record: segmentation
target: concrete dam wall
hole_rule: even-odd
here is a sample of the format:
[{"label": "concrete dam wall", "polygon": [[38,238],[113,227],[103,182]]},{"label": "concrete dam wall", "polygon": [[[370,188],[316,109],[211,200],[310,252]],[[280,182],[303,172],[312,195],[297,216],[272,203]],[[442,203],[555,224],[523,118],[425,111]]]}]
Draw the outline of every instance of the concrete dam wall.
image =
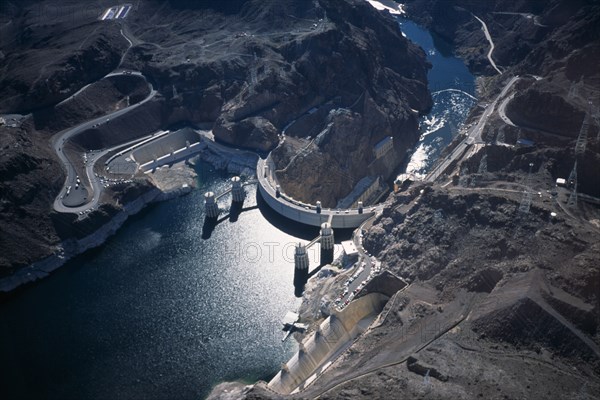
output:
[{"label": "concrete dam wall", "polygon": [[315,226],[320,226],[325,222],[330,222],[333,228],[356,228],[361,225],[364,221],[375,215],[377,206],[366,208],[360,212],[358,208],[352,208],[344,210],[326,209],[318,210],[316,205],[302,203],[289,197],[277,189],[277,180],[274,172],[276,167],[269,156],[267,159],[259,159],[257,163],[256,172],[258,183],[258,188],[264,200],[275,211],[285,217],[304,224]]},{"label": "concrete dam wall", "polygon": [[132,153],[132,158],[140,165],[142,165],[172,153],[179,149],[185,148],[189,145],[200,142],[200,135],[189,127],[187,127],[171,133],[152,141],[137,148]]},{"label": "concrete dam wall", "polygon": [[315,379],[328,365],[334,359],[351,345],[356,337],[363,333],[382,310],[390,297],[377,293],[372,293],[351,302],[343,311],[331,315],[323,321],[315,332],[301,343],[299,351],[284,365],[282,369],[268,384],[271,389],[282,394],[293,393],[296,389],[301,390]]}]

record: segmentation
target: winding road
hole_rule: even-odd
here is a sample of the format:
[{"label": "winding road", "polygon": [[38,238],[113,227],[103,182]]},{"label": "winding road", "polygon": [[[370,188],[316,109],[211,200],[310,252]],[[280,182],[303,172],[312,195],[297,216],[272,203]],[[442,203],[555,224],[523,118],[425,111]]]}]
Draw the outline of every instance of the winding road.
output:
[{"label": "winding road", "polygon": [[485,22],[474,14],[472,14],[475,19],[476,19],[482,24],[482,28],[484,32],[486,38],[490,44],[490,49],[488,52],[487,57],[490,63],[495,70],[500,74],[502,74],[502,72],[497,66],[495,62],[492,57],[492,54],[494,50],[495,46],[492,39]]},{"label": "winding road", "polygon": [[514,127],[518,126],[514,124],[506,114],[505,110],[506,106],[514,97],[515,93],[514,93],[504,99],[500,104],[498,109],[498,113],[500,117],[506,124]]},{"label": "winding road", "polygon": [[[94,166],[96,161],[114,148],[106,149],[94,154],[86,163],[85,168],[87,179],[90,184],[87,188],[84,181],[79,184],[92,192],[91,200],[89,194],[85,198],[87,201],[75,207],[69,207],[64,204],[64,199],[69,187],[73,188],[76,186],[78,177],[77,171],[73,163],[64,152],[64,144],[71,138],[85,131],[110,120],[124,115],[154,98],[157,92],[153,87],[140,72],[131,72],[130,71],[109,73],[106,77],[122,75],[138,75],[145,79],[150,90],[149,94],[145,99],[138,103],[83,123],[73,128],[68,129],[54,136],[51,140],[54,149],[64,166],[67,175],[64,185],[54,202],[53,207],[57,212],[66,213],[79,213],[96,207],[100,197],[102,186],[99,180],[94,174]],[[117,146],[117,148],[127,144],[125,143]]]}]

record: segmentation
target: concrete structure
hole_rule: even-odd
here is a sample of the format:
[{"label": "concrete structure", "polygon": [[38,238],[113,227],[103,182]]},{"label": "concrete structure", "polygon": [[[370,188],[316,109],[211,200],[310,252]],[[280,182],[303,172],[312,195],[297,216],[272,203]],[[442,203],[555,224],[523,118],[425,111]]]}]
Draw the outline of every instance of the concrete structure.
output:
[{"label": "concrete structure", "polygon": [[380,177],[371,176],[367,176],[359,180],[351,192],[345,197],[338,202],[337,207],[342,209],[351,208],[357,208],[359,202],[364,203],[378,191],[380,187]]},{"label": "concrete structure", "polygon": [[394,182],[394,192],[397,193],[400,189],[404,188],[410,184],[410,183],[418,180],[414,174],[410,173],[404,173],[399,175],[398,175],[395,181]]},{"label": "concrete structure", "polygon": [[294,260],[295,265],[295,269],[300,270],[307,270],[308,272],[309,264],[309,257],[305,246],[300,243],[296,246]]},{"label": "concrete structure", "polygon": [[334,249],[334,232],[329,223],[322,223],[320,233],[320,238],[321,256],[320,261],[321,265],[333,263]]},{"label": "concrete structure", "polygon": [[347,240],[349,241],[345,241],[341,242],[342,247],[344,253],[343,254],[344,264],[348,264],[356,262],[358,258],[359,254],[359,253],[353,241],[351,240]]},{"label": "concrete structure", "polygon": [[206,192],[204,196],[205,196],[205,209],[206,217],[211,218],[217,218],[220,212],[218,205],[215,199],[215,195],[214,192]]},{"label": "concrete structure", "polygon": [[388,152],[393,148],[393,138],[390,136],[386,136],[386,137],[376,144],[373,148],[373,152],[376,159],[383,157]]},{"label": "concrete structure", "polygon": [[113,20],[122,19],[126,18],[132,7],[132,4],[124,4],[115,6],[108,8],[100,15],[99,20],[105,21],[108,20]]},{"label": "concrete structure", "polygon": [[269,156],[267,159],[259,159],[257,165],[258,188],[261,195],[269,206],[275,211],[285,217],[304,224],[315,226],[321,226],[322,223],[329,222],[332,228],[355,228],[376,213],[377,207],[373,207],[360,213],[357,208],[341,209],[323,209],[311,204],[306,204],[293,199],[283,193],[276,179],[274,164]]},{"label": "concrete structure", "polygon": [[516,142],[517,147],[531,147],[535,145],[535,143],[534,141],[529,139],[521,138],[520,140],[519,138]]},{"label": "concrete structure", "polygon": [[352,345],[354,339],[367,330],[371,324],[384,307],[389,297],[378,293],[372,293],[353,301],[342,311],[336,314],[332,314],[321,323],[313,334],[307,337],[301,344],[298,352],[285,364],[286,368],[281,370],[267,385],[271,389],[282,394],[287,394],[299,392],[309,385],[324,371],[327,366]]},{"label": "concrete structure", "polygon": [[284,325],[284,328],[287,327],[289,328],[291,326],[296,322],[299,320],[299,314],[289,311],[288,311],[282,320],[282,324]]},{"label": "concrete structure", "polygon": [[288,311],[282,321],[283,326],[283,330],[289,332],[283,337],[282,341],[284,341],[294,332],[304,332],[308,327],[308,325],[303,323],[298,322],[299,320],[299,314],[289,311]]},{"label": "concrete structure", "polygon": [[[191,128],[187,127],[167,134],[157,134],[155,140],[150,140],[135,148],[131,153],[131,158],[137,162],[142,170],[150,170],[148,164],[153,161],[158,160],[170,155],[174,155],[181,152],[185,149],[189,149],[198,146],[201,141],[201,136]],[[197,151],[201,150],[201,147],[196,147]]]},{"label": "concrete structure", "polygon": [[257,180],[250,180],[242,184],[239,176],[235,176],[231,178],[232,186],[228,189],[220,194],[216,195],[212,192],[205,193],[205,213],[208,218],[217,218],[220,212],[218,205],[218,200],[230,193],[232,194],[232,205],[237,204],[239,205],[243,203],[245,196],[244,186],[257,183]]},{"label": "concrete structure", "polygon": [[241,183],[240,177],[239,176],[235,176],[231,178],[232,185],[231,189],[232,197],[232,202],[235,203],[243,203],[245,196],[245,191]]}]

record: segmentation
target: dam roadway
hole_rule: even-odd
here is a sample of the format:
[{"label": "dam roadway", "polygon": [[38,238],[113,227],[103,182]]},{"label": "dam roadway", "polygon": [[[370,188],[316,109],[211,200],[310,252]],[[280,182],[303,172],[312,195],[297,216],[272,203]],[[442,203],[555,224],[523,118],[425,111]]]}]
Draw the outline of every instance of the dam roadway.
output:
[{"label": "dam roadway", "polygon": [[381,211],[382,206],[380,205],[369,207],[365,207],[362,211],[357,208],[343,209],[329,209],[323,208],[319,210],[318,207],[312,204],[306,204],[292,198],[277,190],[278,185],[274,174],[275,168],[270,156],[265,159],[258,159],[256,172],[258,183],[258,188],[264,200],[274,211],[287,218],[307,225],[316,226],[321,226],[321,223],[330,222],[332,228],[349,228],[353,229],[359,226],[365,221]]}]

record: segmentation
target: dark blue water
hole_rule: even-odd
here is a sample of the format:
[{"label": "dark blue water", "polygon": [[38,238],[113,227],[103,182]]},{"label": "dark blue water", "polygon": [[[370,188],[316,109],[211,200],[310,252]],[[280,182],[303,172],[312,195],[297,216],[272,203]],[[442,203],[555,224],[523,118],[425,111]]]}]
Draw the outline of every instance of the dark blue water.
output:
[{"label": "dark blue water", "polygon": [[[73,260],[50,277],[27,289],[0,307],[0,399],[198,399],[204,397],[216,383],[227,380],[253,381],[270,378],[294,351],[293,341],[281,344],[280,320],[287,310],[296,310],[300,301],[294,297],[293,276],[293,246],[298,240],[306,241],[317,235],[316,229],[298,228],[270,212],[267,207],[252,208],[257,202],[255,190],[249,189],[246,205],[252,207],[235,218],[225,219],[212,230],[205,229],[202,213],[203,193],[208,190],[219,191],[227,186],[228,175],[212,171],[207,165],[200,164],[200,189],[187,196],[152,206],[130,220],[105,245]],[[436,154],[453,136],[452,124],[460,125],[474,101],[467,95],[472,90],[473,78],[459,60],[439,53],[430,35],[410,21],[401,20],[402,29],[410,39],[423,46],[434,67],[429,74],[435,103],[432,112],[422,120],[422,138],[412,159],[425,158],[415,173],[424,173]]]},{"label": "dark blue water", "polygon": [[471,109],[476,104],[475,93],[475,79],[461,60],[453,56],[450,52],[450,45],[439,38],[434,37],[426,30],[409,20],[402,18],[398,18],[402,32],[412,41],[421,46],[426,53],[428,61],[433,65],[428,74],[429,85],[434,103],[432,109],[429,114],[421,118],[420,125],[421,137],[411,156],[405,171],[422,177],[427,173],[441,152],[458,132],[458,128],[463,124]]},{"label": "dark blue water", "polygon": [[[0,306],[0,398],[109,399],[199,399],[206,395],[213,385],[224,380],[254,380],[269,378],[293,352],[293,341],[282,344],[281,319],[288,310],[295,310],[300,302],[294,297],[293,276],[293,247],[299,235],[307,239],[317,234],[309,230],[285,233],[270,223],[258,208],[242,212],[234,223],[227,219],[214,228],[207,240],[203,240],[203,218],[201,208],[204,190],[210,189],[218,191],[226,186],[227,175],[210,172],[203,177],[202,189],[187,196],[152,206],[126,223],[124,227],[101,248],[71,261],[56,273]],[[255,189],[248,189],[247,207],[256,204]]]}]

